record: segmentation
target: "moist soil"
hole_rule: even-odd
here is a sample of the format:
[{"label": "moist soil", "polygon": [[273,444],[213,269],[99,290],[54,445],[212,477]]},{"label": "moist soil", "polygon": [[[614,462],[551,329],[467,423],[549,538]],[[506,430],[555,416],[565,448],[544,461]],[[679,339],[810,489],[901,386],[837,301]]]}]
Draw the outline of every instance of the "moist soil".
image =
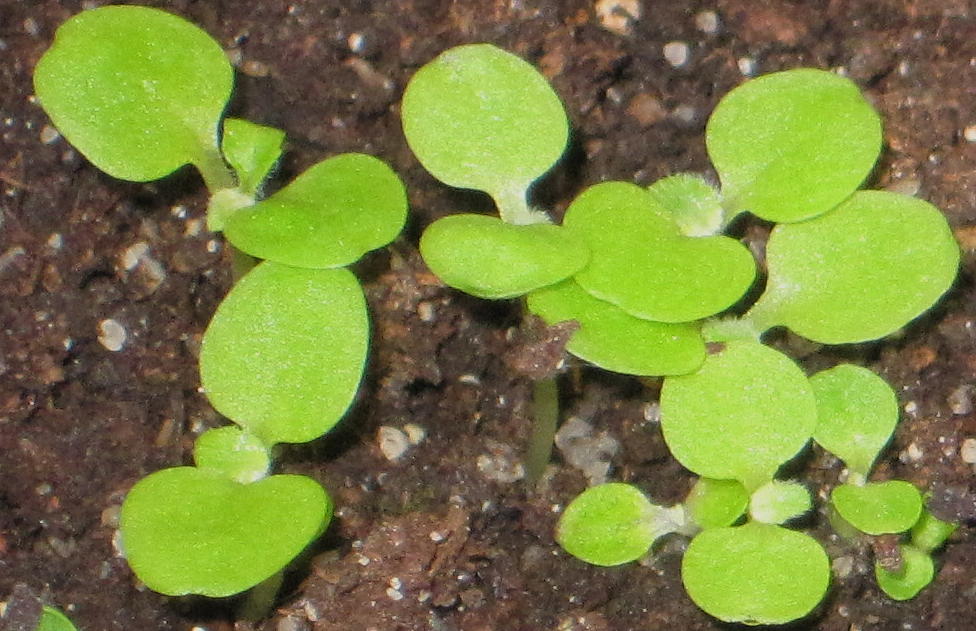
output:
[{"label": "moist soil", "polygon": [[[938,558],[937,580],[912,601],[894,602],[874,583],[872,543],[837,538],[820,510],[803,523],[836,560],[830,594],[812,615],[789,628],[831,630],[976,629],[976,475],[961,453],[964,439],[975,436],[976,332],[973,326],[976,207],[976,99],[976,6],[965,0],[762,1],[756,0],[645,0],[638,17],[620,16],[641,3],[619,0],[617,14],[603,18],[587,0],[348,0],[179,0],[148,2],[199,23],[227,49],[239,70],[230,113],[286,130],[290,142],[273,189],[324,157],[351,151],[375,154],[401,174],[409,192],[412,214],[401,238],[354,268],[366,288],[374,328],[368,376],[352,411],[336,431],[311,444],[281,448],[278,469],[312,476],[330,490],[338,509],[328,533],[289,572],[274,609],[258,623],[235,620],[240,599],[166,598],[138,584],[113,544],[119,504],[135,481],[163,467],[190,463],[193,440],[205,429],[225,424],[199,391],[197,352],[207,321],[231,283],[231,252],[202,222],[207,197],[198,175],[187,169],[150,185],[115,181],[90,165],[56,133],[32,96],[31,70],[64,19],[99,2],[0,0],[0,567],[0,600],[25,589],[68,611],[83,631],[140,630],[410,631],[729,629],[696,608],[680,585],[681,539],[670,540],[646,561],[610,569],[589,566],[564,554],[552,538],[560,511],[588,481],[558,450],[539,484],[518,479],[530,431],[531,380],[514,367],[540,349],[516,302],[483,302],[442,286],[417,254],[418,235],[432,220],[452,212],[490,212],[488,197],[443,186],[422,169],[403,140],[397,104],[410,74],[448,46],[485,40],[517,53],[541,68],[563,100],[574,130],[568,155],[536,188],[534,201],[558,215],[585,186],[612,178],[643,183],[684,170],[712,176],[703,143],[704,123],[719,97],[751,75],[802,66],[840,70],[857,82],[884,117],[886,149],[868,185],[917,195],[943,208],[964,252],[960,280],[938,307],[898,335],[874,344],[825,348],[783,335],[774,340],[813,372],[846,360],[869,366],[895,386],[903,411],[900,426],[874,477],[907,479],[929,494],[931,509],[964,523]],[[564,416],[587,424],[613,479],[635,483],[660,504],[681,501],[693,478],[669,456],[656,421],[657,382],[610,374],[570,361],[560,379]],[[842,464],[813,446],[789,467],[822,500],[842,476]],[[417,443],[393,461],[379,447],[391,429],[410,429]],[[739,234],[761,253],[767,225],[744,223]],[[688,60],[676,67],[663,54],[669,41],[688,45]]]}]

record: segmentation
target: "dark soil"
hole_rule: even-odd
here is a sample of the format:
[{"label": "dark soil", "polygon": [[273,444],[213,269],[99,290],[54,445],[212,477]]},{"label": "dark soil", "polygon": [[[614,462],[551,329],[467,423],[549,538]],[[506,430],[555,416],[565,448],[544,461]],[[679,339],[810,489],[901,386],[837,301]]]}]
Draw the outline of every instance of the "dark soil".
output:
[{"label": "dark soil", "polygon": [[[975,386],[976,146],[963,132],[976,122],[976,7],[967,0],[644,0],[642,16],[623,34],[603,29],[589,0],[292,0],[173,0],[150,2],[200,24],[242,61],[231,113],[287,130],[291,143],[279,177],[282,182],[324,157],[349,150],[372,153],[389,162],[406,181],[413,210],[407,231],[386,252],[374,253],[356,267],[368,293],[375,329],[368,379],[353,411],[338,431],[312,444],[283,449],[279,468],[312,476],[330,490],[339,508],[331,530],[287,580],[277,614],[254,628],[279,631],[516,630],[587,631],[727,628],[696,609],[679,583],[680,542],[671,542],[649,562],[604,570],[568,558],[552,540],[558,513],[587,484],[582,473],[555,455],[545,479],[533,489],[511,478],[528,440],[530,382],[508,366],[526,345],[517,304],[481,302],[439,285],[415,251],[422,227],[448,212],[490,209],[487,197],[439,185],[413,158],[400,131],[397,101],[410,74],[449,45],[490,41],[528,58],[545,72],[566,104],[575,134],[568,156],[539,187],[536,201],[559,211],[584,187],[607,178],[647,182],[678,171],[710,173],[702,138],[704,122],[719,97],[744,79],[740,68],[752,63],[757,74],[800,66],[841,68],[863,88],[885,117],[887,148],[870,184],[916,194],[943,208],[964,250],[961,280],[941,306],[894,338],[872,345],[823,349],[781,339],[811,372],[847,360],[879,370],[897,389],[905,413],[876,477],[906,479],[933,494],[933,508],[973,524],[976,473],[959,455],[963,439],[976,436],[971,387]],[[31,71],[61,22],[94,1],[0,0],[0,581],[0,599],[22,584],[69,612],[84,631],[234,629],[234,602],[163,598],[139,585],[112,546],[118,507],[134,481],[160,468],[189,462],[193,440],[204,429],[224,423],[198,391],[196,352],[205,324],[230,283],[230,253],[201,224],[206,199],[202,182],[188,169],[149,186],[116,181],[93,168],[52,131],[32,96]],[[897,604],[880,593],[873,580],[871,546],[838,539],[818,514],[807,525],[839,563],[829,596],[815,613],[793,629],[961,631],[976,628],[976,536],[963,526],[940,556],[938,579],[915,600]],[[652,416],[657,385],[577,366],[563,377],[564,408],[623,445],[612,459],[611,478],[636,483],[662,504],[682,500],[692,478],[669,456]],[[823,497],[836,482],[841,466],[814,447],[793,467]],[[426,437],[394,463],[379,450],[378,429],[409,424],[426,429]],[[128,333],[122,350],[110,351],[99,340],[101,322],[114,318]],[[688,64],[674,69],[661,51],[670,40],[690,45]],[[695,21],[702,10],[718,14],[719,31],[705,34]],[[140,243],[149,248],[130,270],[124,256]],[[762,239],[759,224],[744,231],[749,239]],[[349,48],[352,34],[362,37],[361,50]]]}]

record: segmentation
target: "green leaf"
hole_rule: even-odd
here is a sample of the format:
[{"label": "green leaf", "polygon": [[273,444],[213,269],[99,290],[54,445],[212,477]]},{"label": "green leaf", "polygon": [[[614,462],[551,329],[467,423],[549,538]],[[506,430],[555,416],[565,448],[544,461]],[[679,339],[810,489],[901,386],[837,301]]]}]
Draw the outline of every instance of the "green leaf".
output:
[{"label": "green leaf", "polygon": [[407,201],[404,187],[395,173],[382,161],[367,155],[350,153],[339,155],[316,164],[269,198],[235,212],[227,219],[223,229],[227,239],[239,249],[256,257],[299,267],[328,268],[351,264],[367,252],[387,244],[398,235],[406,219]]},{"label": "green leaf", "polygon": [[923,508],[919,519],[911,530],[911,544],[924,552],[931,552],[943,545],[958,527],[957,524],[940,520],[927,510]]},{"label": "green leaf", "polygon": [[238,178],[238,189],[253,197],[260,193],[263,183],[280,158],[286,134],[278,129],[253,123],[246,120],[235,118],[226,118],[223,124],[222,150],[226,160],[234,169]]},{"label": "green leaf", "polygon": [[401,111],[405,136],[410,147],[427,170],[448,185],[487,191],[502,205],[506,198],[523,192],[559,159],[567,145],[568,123],[561,102],[544,77],[529,64],[515,55],[488,44],[474,44],[451,48],[423,67],[412,77],[404,93]]},{"label": "green leaf", "polygon": [[369,338],[369,324],[362,290],[354,275],[346,269],[311,270],[264,262],[254,268],[238,282],[219,306],[204,335],[200,358],[201,381],[207,396],[216,410],[259,438],[266,445],[282,442],[309,442],[334,427],[351,404],[363,372]]},{"label": "green leaf", "polygon": [[76,627],[69,618],[55,608],[46,605],[42,607],[41,616],[35,631],[77,631]]},{"label": "green leaf", "polygon": [[872,535],[899,533],[909,530],[919,519],[922,509],[922,498],[917,489],[910,483],[898,480],[891,480],[886,482],[869,483],[863,486],[845,484],[835,487],[831,495],[831,501],[838,514],[847,522],[862,532]]},{"label": "green leaf", "polygon": [[491,299],[512,298],[558,282],[571,276],[587,264],[589,253],[584,243],[562,227],[548,224],[512,225],[493,217],[470,214],[455,214],[437,220],[424,231],[420,243],[420,251],[428,267],[446,284],[478,297]]},{"label": "green leaf", "polygon": [[657,538],[680,529],[681,524],[672,523],[671,518],[680,518],[680,513],[652,504],[641,491],[632,485],[621,483],[607,483],[587,489],[573,500],[565,510],[557,526],[556,539],[568,553],[588,563],[603,566],[613,566],[636,560],[645,554]]},{"label": "green leaf", "polygon": [[266,446],[256,437],[246,433],[236,426],[227,426],[208,430],[198,437],[194,446],[194,459],[197,467],[201,469],[211,469],[239,483],[250,483],[266,477],[270,464],[270,455]]},{"label": "green leaf", "polygon": [[685,501],[684,505],[691,519],[702,529],[730,526],[742,516],[749,502],[749,495],[740,482],[733,480],[718,480],[704,477],[698,479]]},{"label": "green leaf", "polygon": [[831,576],[828,558],[820,544],[807,535],[774,525],[751,522],[739,527],[706,529],[693,539],[684,555],[682,565],[682,579],[690,597],[705,612],[724,621],[751,624],[781,624],[806,616],[824,597]]},{"label": "green leaf", "polygon": [[853,82],[828,72],[812,69],[798,69],[770,74],[748,82],[728,93],[720,102],[708,121],[706,135],[708,153],[720,177],[726,209],[731,215],[748,210],[769,222],[793,222],[811,218],[828,211],[853,193],[870,173],[881,149],[882,135],[880,118]]},{"label": "green leaf", "polygon": [[122,508],[120,522],[123,546],[127,560],[138,578],[155,591],[168,595],[199,594],[214,597],[228,596],[250,588],[278,572],[323,531],[332,514],[331,502],[321,486],[311,478],[293,475],[274,475],[252,484],[242,485],[227,478],[217,471],[183,467],[158,471],[139,481],[128,494]]},{"label": "green leaf", "polygon": [[868,369],[849,364],[843,364],[816,374],[810,380],[818,405],[818,422],[813,436],[817,443],[843,460],[849,469],[863,477],[867,477],[877,456],[887,443],[898,421],[899,411],[896,395],[887,383]]},{"label": "green leaf", "polygon": [[650,376],[688,374],[698,368],[705,360],[705,345],[699,333],[698,323],[661,323],[634,317],[614,305],[595,298],[582,289],[574,280],[568,279],[560,283],[533,291],[528,296],[527,304],[530,311],[541,317],[550,325],[571,320],[578,322],[580,327],[572,336],[566,348],[571,353],[604,369],[626,374]]},{"label": "green leaf", "polygon": [[800,516],[809,511],[813,505],[808,489],[800,483],[772,480],[759,488],[752,495],[750,499],[749,511],[751,518],[759,522],[771,524],[780,524]]},{"label": "green leaf", "polygon": [[677,174],[658,180],[648,187],[647,191],[658,205],[667,211],[685,236],[697,237],[715,235],[722,231],[724,220],[724,213],[720,193],[701,177],[693,174]]},{"label": "green leaf", "polygon": [[199,168],[212,189],[231,186],[230,175],[220,157],[218,146],[218,124],[233,87],[233,71],[222,48],[208,34],[185,20],[162,11],[138,6],[108,6],[85,11],[71,18],[58,29],[54,42],[38,63],[33,78],[37,97],[59,131],[96,166],[116,178],[138,181],[156,180],[190,162]]},{"label": "green leaf", "polygon": [[750,286],[755,274],[755,262],[749,251],[737,241],[723,236],[694,238],[682,236],[676,223],[648,192],[633,184],[622,182],[606,182],[590,187],[574,200],[565,215],[564,226],[586,242],[592,254],[590,263],[574,277],[584,289],[596,297],[614,304],[637,317],[663,322],[688,322],[718,313],[736,302]]},{"label": "green leaf", "polygon": [[734,340],[726,344],[723,350],[708,356],[702,368],[696,373],[665,379],[661,394],[662,431],[672,454],[687,468],[703,477],[739,480],[749,491],[772,479],[779,466],[794,456],[808,443],[816,423],[816,404],[809,382],[800,369],[785,355],[758,343]]},{"label": "green leaf", "polygon": [[769,275],[766,291],[746,318],[753,318],[762,329],[782,325],[811,340],[831,344],[860,342],[880,338],[897,330],[932,306],[955,280],[959,259],[959,249],[942,213],[931,204],[911,197],[880,191],[860,191],[830,213],[803,223],[776,226],[770,237],[766,249]]},{"label": "green leaf", "polygon": [[927,553],[911,545],[900,545],[900,549],[903,562],[902,570],[894,574],[875,563],[875,574],[878,584],[887,595],[895,600],[901,601],[913,598],[933,580],[935,574],[933,561]]}]

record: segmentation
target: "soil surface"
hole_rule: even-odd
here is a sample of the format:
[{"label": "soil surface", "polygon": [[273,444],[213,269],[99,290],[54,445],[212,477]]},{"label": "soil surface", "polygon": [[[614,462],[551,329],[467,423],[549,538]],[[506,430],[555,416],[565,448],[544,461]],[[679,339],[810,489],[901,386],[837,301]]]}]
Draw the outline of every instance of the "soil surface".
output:
[{"label": "soil surface", "polygon": [[[398,102],[409,75],[447,46],[484,40],[518,53],[541,68],[565,103],[575,132],[569,154],[538,187],[535,201],[559,215],[576,193],[605,178],[646,182],[684,170],[713,176],[703,146],[703,124],[719,97],[751,75],[800,66],[837,69],[859,83],[884,116],[886,150],[869,184],[926,198],[944,210],[963,248],[963,269],[957,285],[938,308],[888,341],[855,347],[821,348],[784,335],[777,341],[812,372],[847,360],[880,372],[899,392],[903,420],[874,477],[907,479],[932,495],[931,508],[965,522],[938,558],[938,577],[918,598],[898,604],[883,595],[874,583],[870,543],[838,539],[818,512],[805,525],[835,559],[831,591],[814,614],[790,628],[831,631],[976,629],[976,474],[960,453],[964,439],[976,436],[976,339],[973,277],[976,255],[976,7],[967,0],[600,0],[346,0],[177,0],[148,2],[199,23],[228,50],[239,69],[231,113],[286,130],[290,141],[276,187],[320,159],[349,150],[370,153],[388,161],[406,182],[413,212],[402,238],[356,265],[375,320],[371,362],[358,402],[338,430],[314,443],[282,449],[278,469],[312,476],[330,490],[339,511],[325,538],[289,574],[272,617],[255,624],[234,620],[238,600],[170,599],[139,586],[113,544],[119,504],[136,480],[163,467],[190,463],[193,439],[208,428],[225,424],[198,391],[197,349],[208,319],[230,284],[230,252],[202,225],[207,193],[190,169],[149,185],[120,182],[97,171],[56,134],[32,96],[31,70],[64,19],[101,1],[0,0],[0,599],[26,588],[68,612],[83,631],[137,630],[414,631],[724,629],[688,599],[679,579],[681,540],[670,541],[648,561],[609,569],[588,566],[564,554],[552,538],[560,510],[587,485],[587,477],[558,451],[538,486],[518,479],[529,434],[531,382],[511,367],[521,354],[536,351],[516,303],[479,301],[442,286],[416,254],[418,235],[429,222],[450,212],[491,210],[485,195],[448,188],[427,175],[408,150],[400,129]],[[654,416],[658,385],[571,364],[561,379],[564,416],[586,424],[614,479],[636,483],[660,504],[681,501],[693,479],[668,454]],[[812,446],[791,468],[824,498],[842,473],[838,461]],[[407,427],[418,441],[394,462],[380,448],[380,439]],[[761,246],[765,226],[744,225],[742,236]],[[609,17],[596,9],[619,4]]]}]

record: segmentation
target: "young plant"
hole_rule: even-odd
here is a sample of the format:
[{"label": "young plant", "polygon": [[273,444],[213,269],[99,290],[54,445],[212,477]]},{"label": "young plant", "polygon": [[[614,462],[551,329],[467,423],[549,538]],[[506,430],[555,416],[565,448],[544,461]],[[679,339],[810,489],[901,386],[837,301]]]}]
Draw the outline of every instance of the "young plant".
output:
[{"label": "young plant", "polygon": [[165,469],[138,481],[122,506],[120,527],[125,554],[135,574],[151,589],[170,595],[228,596],[261,584],[273,586],[282,569],[328,526],[332,503],[317,481],[298,475],[270,475],[272,448],[278,443],[310,442],[333,428],[351,405],[363,373],[369,338],[369,322],[362,287],[346,266],[396,237],[406,218],[406,196],[401,182],[387,165],[367,155],[343,154],[320,162],[268,197],[263,186],[281,155],[284,132],[223,115],[233,86],[233,71],[220,45],[202,30],[175,15],[139,6],[108,6],[80,13],[63,24],[35,70],[35,88],[40,102],[62,134],[96,166],[114,177],[135,181],[154,181],[189,163],[198,169],[210,193],[208,227],[222,231],[237,250],[265,260],[249,271],[222,301],[204,335],[200,357],[201,383],[212,405],[237,425],[207,431],[196,440],[195,465]]},{"label": "young plant", "polygon": [[[897,406],[865,370],[842,366],[812,382],[790,358],[760,342],[767,331],[780,325],[817,342],[833,344],[869,341],[891,334],[928,309],[953,283],[960,255],[942,213],[924,201],[893,193],[856,190],[874,167],[882,142],[881,120],[851,81],[827,72],[805,69],[775,73],[746,83],[723,98],[707,123],[706,144],[722,186],[718,188],[691,174],[671,176],[644,188],[625,182],[604,182],[587,189],[569,206],[560,231],[549,225],[550,241],[529,233],[541,216],[524,205],[524,187],[550,167],[564,141],[565,116],[541,77],[521,61],[486,44],[451,49],[420,70],[405,92],[403,114],[407,139],[422,163],[447,184],[484,190],[494,196],[503,220],[454,214],[434,222],[421,240],[421,251],[432,270],[449,285],[489,299],[527,294],[528,309],[552,324],[573,320],[579,325],[566,350],[603,368],[632,374],[665,376],[661,399],[663,437],[679,462],[702,478],[681,510],[656,507],[629,485],[613,484],[592,488],[568,506],[556,536],[567,551],[593,564],[614,565],[639,558],[664,532],[696,533],[684,557],[682,575],[691,598],[704,610],[725,621],[776,624],[805,616],[822,600],[829,583],[829,562],[819,542],[780,525],[808,511],[812,502],[804,486],[775,479],[779,469],[815,439],[826,445],[852,443],[844,458],[852,471],[851,484],[837,487],[833,506],[869,531],[902,532],[923,516],[919,492],[905,482],[866,483],[869,470],[897,420]],[[745,211],[775,224],[766,248],[767,285],[757,302],[743,317],[716,317],[740,301],[753,282],[757,265],[742,243],[720,234]],[[843,429],[823,420],[827,406],[844,406],[824,393],[834,375],[846,386],[863,388],[861,408],[843,417]],[[914,551],[905,554],[909,575],[901,581],[918,583]],[[945,538],[937,533],[916,549],[930,550]],[[558,252],[560,247],[579,263],[575,270]]]}]

